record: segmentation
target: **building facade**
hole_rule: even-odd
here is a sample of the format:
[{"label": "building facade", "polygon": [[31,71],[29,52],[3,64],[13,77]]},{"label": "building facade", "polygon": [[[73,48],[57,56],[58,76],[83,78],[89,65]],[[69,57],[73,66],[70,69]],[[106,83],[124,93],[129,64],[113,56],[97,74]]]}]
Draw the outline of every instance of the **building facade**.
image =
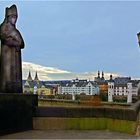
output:
[{"label": "building facade", "polygon": [[74,95],[78,94],[93,95],[99,95],[99,86],[97,85],[98,84],[92,81],[83,80],[75,79],[76,80],[71,80],[73,81],[64,85],[60,85],[58,88],[59,94],[76,94]]},{"label": "building facade", "polygon": [[103,94],[108,93],[108,84],[104,77],[104,72],[102,71],[101,77],[100,75],[100,71],[98,71],[98,76],[94,78],[96,79],[94,80],[98,85],[100,89],[100,94]]},{"label": "building facade", "polygon": [[39,80],[37,72],[36,72],[34,80],[33,80],[30,72],[29,70],[29,74],[27,80],[25,80],[25,82],[23,84],[23,93],[27,94],[31,94],[46,95],[54,95],[54,89],[50,86],[46,85],[45,82]]},{"label": "building facade", "polygon": [[127,96],[127,101],[128,103],[132,102],[132,96],[138,96],[139,82],[138,80],[131,80],[131,78],[129,77],[118,77],[113,80],[114,79],[112,79],[108,81],[108,101],[111,102],[113,101],[113,95],[122,96]]}]

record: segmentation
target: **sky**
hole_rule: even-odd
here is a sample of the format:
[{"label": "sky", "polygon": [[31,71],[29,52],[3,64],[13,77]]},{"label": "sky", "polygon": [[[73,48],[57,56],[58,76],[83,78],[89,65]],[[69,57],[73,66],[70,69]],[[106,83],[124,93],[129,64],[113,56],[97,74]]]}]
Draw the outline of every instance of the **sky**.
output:
[{"label": "sky", "polygon": [[110,73],[117,73],[124,76],[130,76],[136,78],[140,78],[140,49],[138,45],[137,37],[137,33],[140,32],[140,2],[138,1],[133,2],[133,1],[88,1],[60,1],[0,1],[0,23],[2,23],[4,18],[5,12],[5,7],[13,5],[11,4],[16,4],[18,9],[18,15],[17,28],[21,33],[24,39],[25,43],[25,47],[22,51],[22,59],[24,62],[28,62],[46,67],[50,67],[67,71],[73,73],[89,73],[96,72],[99,70],[104,71]]}]

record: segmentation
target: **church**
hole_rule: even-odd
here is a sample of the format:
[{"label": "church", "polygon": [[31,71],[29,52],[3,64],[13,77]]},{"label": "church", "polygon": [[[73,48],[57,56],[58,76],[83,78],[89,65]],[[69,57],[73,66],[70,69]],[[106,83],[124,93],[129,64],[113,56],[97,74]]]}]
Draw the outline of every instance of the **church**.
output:
[{"label": "church", "polygon": [[[100,94],[106,94],[108,91],[108,83],[106,79],[105,81],[104,74],[103,70],[101,74],[99,70],[98,72],[98,76],[97,77],[96,76],[94,80],[99,86],[100,90]],[[100,77],[100,75],[101,75],[101,76]]]},{"label": "church", "polygon": [[47,95],[53,95],[53,90],[52,88],[47,86],[45,83],[45,82],[39,80],[38,74],[36,71],[35,76],[34,80],[31,75],[31,74],[30,70],[27,78],[27,80],[23,80],[23,93],[26,94],[37,94],[41,96],[42,94],[42,96]]}]

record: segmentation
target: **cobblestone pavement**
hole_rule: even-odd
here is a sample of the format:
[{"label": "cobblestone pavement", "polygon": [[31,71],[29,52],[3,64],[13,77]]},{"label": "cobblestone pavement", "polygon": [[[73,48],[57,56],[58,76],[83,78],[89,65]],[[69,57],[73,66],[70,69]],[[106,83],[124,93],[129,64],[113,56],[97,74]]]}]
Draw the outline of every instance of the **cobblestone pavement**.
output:
[{"label": "cobblestone pavement", "polygon": [[140,139],[140,137],[133,135],[126,134],[124,133],[114,132],[106,130],[103,131],[99,130],[29,130],[31,131],[26,131],[12,134],[1,136],[0,135],[0,139],[132,139]]}]

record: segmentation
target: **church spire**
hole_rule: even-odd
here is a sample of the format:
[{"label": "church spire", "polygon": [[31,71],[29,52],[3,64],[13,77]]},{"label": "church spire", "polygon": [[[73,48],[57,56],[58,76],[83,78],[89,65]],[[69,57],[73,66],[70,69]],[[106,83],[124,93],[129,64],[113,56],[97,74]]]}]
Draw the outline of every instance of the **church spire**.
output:
[{"label": "church spire", "polygon": [[104,78],[104,72],[102,70],[102,78]]},{"label": "church spire", "polygon": [[27,80],[28,81],[32,81],[32,79],[31,74],[29,69],[29,74]]},{"label": "church spire", "polygon": [[100,78],[100,71],[98,69],[98,78]]},{"label": "church spire", "polygon": [[39,80],[37,72],[37,70],[35,76],[34,81],[39,82]]}]

